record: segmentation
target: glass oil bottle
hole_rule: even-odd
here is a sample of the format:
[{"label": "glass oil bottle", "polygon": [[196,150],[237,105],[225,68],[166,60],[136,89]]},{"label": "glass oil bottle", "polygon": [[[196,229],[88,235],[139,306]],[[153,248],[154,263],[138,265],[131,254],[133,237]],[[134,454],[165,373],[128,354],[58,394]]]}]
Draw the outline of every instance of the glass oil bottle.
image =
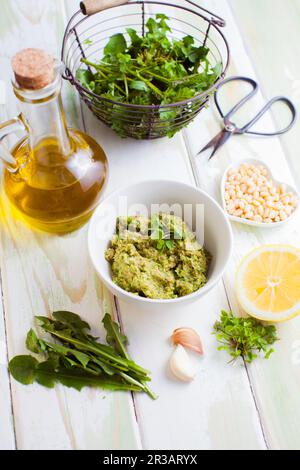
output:
[{"label": "glass oil bottle", "polygon": [[83,225],[90,217],[98,202],[107,178],[108,165],[105,153],[95,140],[81,131],[67,128],[61,97],[61,76],[53,58],[39,49],[27,49],[18,53],[12,61],[15,77],[13,88],[15,95],[21,103],[22,113],[19,117],[0,125],[0,141],[9,134],[21,130],[25,132],[25,137],[16,144],[10,155],[0,150],[0,154],[6,162],[3,179],[5,193],[18,214],[34,227],[50,232],[61,233],[72,231]]}]

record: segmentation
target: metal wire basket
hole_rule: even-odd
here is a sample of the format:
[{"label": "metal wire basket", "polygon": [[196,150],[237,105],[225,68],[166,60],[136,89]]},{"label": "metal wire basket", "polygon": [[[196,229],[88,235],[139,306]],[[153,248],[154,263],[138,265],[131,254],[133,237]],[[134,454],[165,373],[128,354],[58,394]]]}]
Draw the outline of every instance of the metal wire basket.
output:
[{"label": "metal wire basket", "polygon": [[[88,0],[80,4],[81,9],[73,15],[68,24],[64,35],[61,58],[65,66],[64,78],[69,81],[75,86],[80,96],[96,117],[123,136],[138,139],[154,139],[173,135],[191,122],[207,104],[210,95],[224,78],[229,62],[229,46],[220,28],[225,27],[225,20],[189,0],[177,0],[176,4],[160,1],[95,0]],[[166,105],[138,105],[114,101],[97,95],[83,86],[76,78],[76,71],[82,66],[81,58],[97,61],[102,57],[104,48],[111,35],[121,33],[128,37],[126,28],[135,28],[139,34],[144,35],[147,20],[161,12],[170,18],[172,32],[169,37],[179,39],[187,35],[193,36],[196,45],[204,45],[209,48],[208,60],[212,66],[222,63],[222,72],[211,88],[192,98],[179,102]],[[172,119],[161,119],[161,113],[168,112],[175,109],[177,113],[172,113]],[[87,4],[98,8],[86,8]],[[99,2],[104,9],[99,11]],[[106,7],[111,4],[120,6]]]}]

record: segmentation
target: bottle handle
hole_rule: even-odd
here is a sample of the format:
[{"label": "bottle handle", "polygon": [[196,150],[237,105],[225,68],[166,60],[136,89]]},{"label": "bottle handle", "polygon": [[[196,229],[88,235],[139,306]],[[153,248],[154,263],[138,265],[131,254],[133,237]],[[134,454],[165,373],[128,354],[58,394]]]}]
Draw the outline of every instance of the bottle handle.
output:
[{"label": "bottle handle", "polygon": [[0,157],[4,163],[10,171],[16,171],[17,165],[16,161],[5,145],[4,146],[3,140],[10,135],[15,133],[19,131],[28,132],[28,125],[22,113],[17,117],[0,124]]}]

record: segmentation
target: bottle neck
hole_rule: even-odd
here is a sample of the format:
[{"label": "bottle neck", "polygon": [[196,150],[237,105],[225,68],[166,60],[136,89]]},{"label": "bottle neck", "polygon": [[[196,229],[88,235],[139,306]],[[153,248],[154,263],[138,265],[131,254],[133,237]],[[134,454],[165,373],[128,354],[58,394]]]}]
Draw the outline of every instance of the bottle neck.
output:
[{"label": "bottle neck", "polygon": [[17,84],[13,83],[14,93],[21,103],[22,111],[25,117],[29,127],[29,144],[31,152],[38,154],[37,149],[41,148],[46,141],[49,145],[50,140],[58,153],[67,158],[71,151],[71,145],[61,98],[61,78],[58,72],[55,79],[51,84],[44,88],[39,90],[25,90],[20,88]]}]

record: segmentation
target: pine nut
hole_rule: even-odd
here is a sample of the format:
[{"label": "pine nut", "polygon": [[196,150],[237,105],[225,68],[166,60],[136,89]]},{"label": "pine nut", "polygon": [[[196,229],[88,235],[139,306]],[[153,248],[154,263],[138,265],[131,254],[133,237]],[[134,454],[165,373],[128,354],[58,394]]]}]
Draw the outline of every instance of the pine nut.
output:
[{"label": "pine nut", "polygon": [[291,215],[298,203],[298,198],[291,192],[287,192],[286,185],[282,184],[278,185],[273,181],[267,169],[262,165],[258,165],[243,163],[237,168],[233,168],[228,171],[225,186],[224,199],[226,203],[226,208],[229,213],[237,217],[241,217],[258,222],[270,223],[285,220]]}]

